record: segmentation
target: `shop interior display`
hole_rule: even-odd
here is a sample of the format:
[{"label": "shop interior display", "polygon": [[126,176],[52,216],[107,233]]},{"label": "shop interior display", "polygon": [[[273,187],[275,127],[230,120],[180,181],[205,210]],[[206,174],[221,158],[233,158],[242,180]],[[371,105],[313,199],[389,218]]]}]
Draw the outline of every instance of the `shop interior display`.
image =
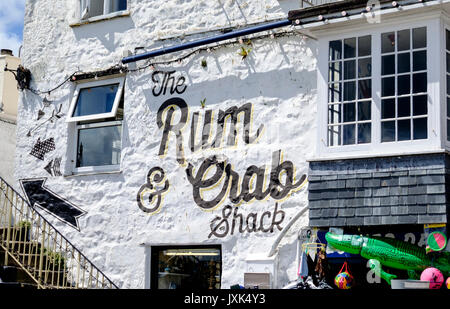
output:
[{"label": "shop interior display", "polygon": [[436,268],[446,276],[450,276],[450,252],[443,251],[427,254],[426,250],[412,244],[394,239],[385,237],[365,237],[357,235],[338,235],[328,232],[325,236],[328,246],[338,250],[353,254],[358,254],[362,257],[369,260],[369,264],[378,276],[382,278],[390,285],[392,280],[398,276],[390,274],[382,270],[381,265],[395,269],[407,270],[410,278],[418,277],[418,272],[422,272],[427,268],[432,267]]},{"label": "shop interior display", "polygon": [[[328,283],[332,281],[331,273],[326,254],[326,245],[324,244],[313,242],[302,244],[302,249],[299,267],[297,274],[298,278],[284,287],[283,289],[333,289],[333,287]],[[313,255],[313,258],[310,256]]]},{"label": "shop interior display", "polygon": [[203,289],[220,289],[221,271],[220,254],[214,249],[169,249],[159,251],[158,272],[158,288],[167,289],[172,289],[189,288],[193,286],[199,287]]}]

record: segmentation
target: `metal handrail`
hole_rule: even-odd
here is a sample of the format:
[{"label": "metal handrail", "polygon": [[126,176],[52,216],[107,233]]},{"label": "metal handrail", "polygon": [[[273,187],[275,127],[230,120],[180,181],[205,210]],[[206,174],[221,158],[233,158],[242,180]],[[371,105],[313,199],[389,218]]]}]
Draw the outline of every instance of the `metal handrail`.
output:
[{"label": "metal handrail", "polygon": [[0,246],[5,253],[5,265],[8,265],[10,258],[28,274],[38,288],[75,289],[106,289],[118,287],[48,221],[41,215],[17,192],[0,176]]}]

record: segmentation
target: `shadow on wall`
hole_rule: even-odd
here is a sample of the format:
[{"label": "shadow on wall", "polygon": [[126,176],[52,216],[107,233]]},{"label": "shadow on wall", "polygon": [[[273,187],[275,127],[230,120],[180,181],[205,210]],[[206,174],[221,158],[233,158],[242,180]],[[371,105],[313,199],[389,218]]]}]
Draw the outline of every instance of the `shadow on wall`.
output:
[{"label": "shadow on wall", "polygon": [[291,281],[296,280],[297,270],[295,267],[280,267],[280,265],[285,266],[283,265],[290,266],[295,263],[295,259],[297,252],[297,243],[295,239],[292,243],[285,244],[279,248],[278,255],[278,266],[279,264],[278,273],[278,281],[273,284],[279,288],[280,288],[286,285]]},{"label": "shadow on wall", "polygon": [[[280,100],[287,100],[298,96],[310,94],[315,87],[316,71],[306,71],[296,72],[291,69],[284,69],[270,72],[252,73],[243,79],[235,75],[207,81],[203,81],[198,85],[189,86],[193,89],[200,87],[207,90],[208,103],[217,104],[225,100],[229,101],[234,100],[238,101],[242,100],[244,94],[247,101],[257,97],[276,98]],[[155,99],[152,93],[152,88],[146,88],[143,93],[147,102],[153,102]],[[138,83],[134,83],[130,85],[130,90],[134,92],[143,86]],[[192,102],[188,101],[189,106],[196,105],[200,105],[199,102]],[[157,110],[160,106],[152,105],[149,108]],[[184,70],[180,70],[186,76],[190,77]],[[285,83],[291,80],[291,85]],[[225,86],[230,91],[224,91]]]},{"label": "shadow on wall", "polygon": [[[117,42],[121,42],[120,38],[117,38],[117,35],[123,35],[128,32],[132,29],[135,29],[135,24],[132,19],[132,18],[128,16],[119,17],[103,21],[94,22],[87,24],[71,27],[77,41],[88,41],[93,38],[99,39],[102,44],[108,51],[112,53],[117,51],[117,49],[121,46],[117,46]],[[128,34],[132,36],[132,33]]]}]

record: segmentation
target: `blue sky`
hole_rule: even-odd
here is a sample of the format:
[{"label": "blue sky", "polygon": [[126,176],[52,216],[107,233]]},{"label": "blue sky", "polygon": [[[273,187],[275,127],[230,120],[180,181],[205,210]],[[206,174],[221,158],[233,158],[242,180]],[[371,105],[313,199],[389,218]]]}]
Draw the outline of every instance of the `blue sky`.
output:
[{"label": "blue sky", "polygon": [[25,0],[0,0],[0,49],[9,49],[13,50],[14,55],[18,55],[19,48],[22,43],[23,22],[24,18],[24,10]]}]

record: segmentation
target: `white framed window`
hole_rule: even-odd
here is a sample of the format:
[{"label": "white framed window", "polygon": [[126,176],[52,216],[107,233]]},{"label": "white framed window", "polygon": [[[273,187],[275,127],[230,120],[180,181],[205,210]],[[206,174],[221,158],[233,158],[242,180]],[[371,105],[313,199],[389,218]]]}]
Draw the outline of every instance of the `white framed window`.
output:
[{"label": "white framed window", "polygon": [[437,18],[412,22],[392,21],[377,25],[365,26],[358,30],[343,31],[327,34],[319,38],[318,77],[318,125],[317,158],[349,157],[361,157],[379,155],[392,155],[441,150],[440,121],[440,99],[439,94],[440,84],[435,82],[439,77],[441,67],[440,58],[440,22]]},{"label": "white framed window", "polygon": [[333,146],[370,143],[371,139],[371,119],[372,91],[371,68],[372,64],[371,57],[371,36],[362,36],[330,41],[329,46],[328,95],[328,145]]},{"label": "white framed window", "polygon": [[74,123],[73,148],[74,157],[73,162],[73,172],[76,174],[80,173],[118,171],[120,168],[122,143],[122,126],[124,106],[123,84],[125,77],[96,81],[77,84],[66,121],[70,123]]},{"label": "white framed window", "polygon": [[74,96],[71,103],[66,121],[68,122],[85,121],[106,118],[110,118],[115,116],[120,102],[123,89],[124,78],[113,78],[115,79],[102,80],[91,82],[78,84],[75,90]]},{"label": "white framed window", "polygon": [[447,148],[449,148],[450,138],[450,29],[446,27],[444,30],[445,30],[445,65],[446,70],[445,71],[446,93],[445,91],[446,113],[446,140]]},{"label": "white framed window", "polygon": [[427,69],[426,27],[421,27],[396,31],[381,33],[381,143],[410,140],[428,139],[427,122],[428,118]]},{"label": "white framed window", "polygon": [[80,0],[80,14],[81,20],[85,20],[93,17],[102,16],[106,16],[112,14],[116,12],[126,11],[128,8],[127,0]]}]

